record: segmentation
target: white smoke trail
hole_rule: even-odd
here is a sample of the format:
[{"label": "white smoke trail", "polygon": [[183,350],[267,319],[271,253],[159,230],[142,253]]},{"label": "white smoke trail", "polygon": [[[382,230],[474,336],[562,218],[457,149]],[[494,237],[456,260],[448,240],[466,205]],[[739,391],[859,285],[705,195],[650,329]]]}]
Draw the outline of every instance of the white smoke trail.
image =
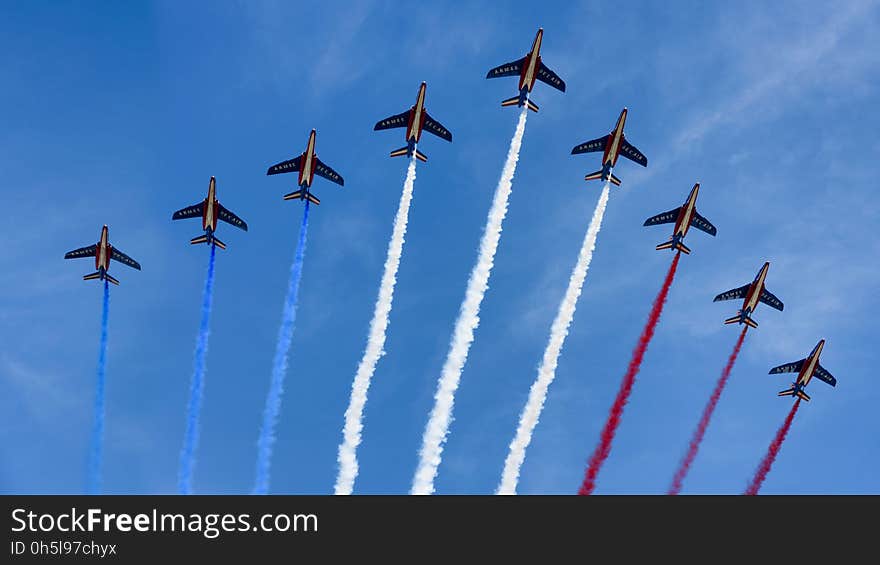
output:
[{"label": "white smoke trail", "polygon": [[581,292],[594,251],[597,237],[609,198],[610,185],[606,182],[601,194],[581,247],[577,262],[572,272],[567,289],[552,325],[550,335],[536,379],[531,388],[527,402],[521,415],[516,435],[511,443],[501,479],[496,494],[515,494],[521,467],[534,430],[546,399],[548,389],[554,378],[560,354],[576,309],[576,304]]},{"label": "white smoke trail", "polygon": [[462,370],[479,321],[479,309],[488,286],[488,282],[501,233],[523,137],[528,109],[524,106],[520,115],[499,182],[496,188],[494,198],[480,244],[478,259],[470,275],[464,300],[461,305],[447,357],[442,370],[435,396],[435,403],[425,430],[420,455],[420,461],[414,477],[411,494],[433,494],[434,482],[451,419],[455,393],[458,387]]},{"label": "white smoke trail", "polygon": [[384,347],[398,269],[401,257],[408,220],[416,172],[416,159],[413,155],[408,168],[389,245],[379,292],[370,326],[368,342],[354,379],[349,405],[345,413],[344,438],[338,450],[339,471],[335,487],[335,495],[348,495],[352,493],[353,485],[358,473],[358,465],[356,451],[361,441],[363,413],[371,380],[380,357],[384,354]]}]

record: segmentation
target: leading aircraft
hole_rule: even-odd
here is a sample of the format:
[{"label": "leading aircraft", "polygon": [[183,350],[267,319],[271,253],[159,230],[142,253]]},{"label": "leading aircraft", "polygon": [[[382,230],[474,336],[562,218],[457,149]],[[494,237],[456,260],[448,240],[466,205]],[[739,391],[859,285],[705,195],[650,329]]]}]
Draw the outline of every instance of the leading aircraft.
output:
[{"label": "leading aircraft", "polygon": [[298,157],[271,166],[267,171],[267,175],[294,172],[299,172],[297,183],[300,189],[288,194],[284,195],[283,200],[297,199],[308,200],[316,205],[320,204],[320,200],[309,191],[310,187],[316,174],[344,187],[344,179],[335,171],[320,160],[315,153],[315,146],[316,130],[312,128],[308,141],[306,150]]},{"label": "leading aircraft", "polygon": [[656,246],[656,250],[673,249],[689,254],[690,250],[682,241],[691,226],[692,226],[713,236],[717,233],[715,226],[697,212],[695,204],[700,186],[699,182],[695,183],[684,205],[677,208],[649,218],[644,222],[643,226],[650,226],[675,222],[673,233],[669,241]]},{"label": "leading aircraft", "polygon": [[798,375],[791,388],[779,392],[777,396],[793,396],[806,401],[810,401],[810,396],[803,391],[813,376],[833,387],[836,386],[836,379],[824,368],[819,363],[819,358],[826,341],[822,338],[811,352],[807,358],[797,361],[781,365],[770,370],[768,374],[773,374],[797,372]]},{"label": "leading aircraft", "polygon": [[447,128],[432,118],[424,107],[426,88],[426,82],[422,81],[415,105],[405,112],[391,116],[376,123],[374,131],[396,128],[406,127],[406,136],[407,146],[395,150],[390,153],[391,157],[407,155],[411,157],[415,155],[417,159],[426,162],[428,158],[418,150],[417,146],[423,129],[452,143],[452,135]]},{"label": "leading aircraft", "polygon": [[105,280],[119,286],[119,281],[107,273],[110,259],[117,261],[137,270],[141,270],[140,264],[114,247],[109,243],[108,226],[103,224],[100,236],[100,240],[96,244],[73,250],[65,254],[64,258],[69,259],[89,257],[94,257],[97,271],[83,276],[83,280],[90,280],[94,279]]},{"label": "leading aircraft", "polygon": [[204,234],[191,239],[191,244],[207,243],[209,245],[213,244],[222,249],[226,249],[226,245],[216,237],[217,220],[221,220],[245,231],[248,229],[246,222],[221,205],[216,197],[216,182],[215,177],[211,175],[208,190],[207,197],[201,202],[174,212],[172,216],[172,220],[186,219],[201,216]]},{"label": "leading aircraft", "polygon": [[647,158],[636,148],[627,141],[624,134],[624,127],[628,110],[624,107],[613,130],[608,134],[599,138],[584,142],[574,147],[571,152],[572,155],[593,152],[603,151],[602,169],[585,176],[585,180],[597,180],[609,181],[618,186],[621,184],[621,180],[612,174],[612,170],[621,155],[647,168]]},{"label": "leading aircraft", "polygon": [[724,323],[729,324],[735,323],[747,325],[755,329],[758,325],[750,316],[757,307],[758,302],[762,302],[780,311],[784,309],[784,304],[774,295],[765,288],[765,281],[770,263],[766,261],[753,281],[741,287],[727,291],[716,296],[713,302],[742,298],[744,299],[743,306],[736,316],[726,319]]},{"label": "leading aircraft", "polygon": [[543,33],[543,29],[539,28],[530,51],[523,58],[495,67],[488,72],[486,78],[493,78],[513,76],[519,76],[518,87],[519,91],[518,95],[502,101],[501,106],[516,106],[520,107],[527,105],[530,110],[537,112],[539,107],[528,97],[537,79],[565,93],[565,82],[542,62],[540,52]]}]

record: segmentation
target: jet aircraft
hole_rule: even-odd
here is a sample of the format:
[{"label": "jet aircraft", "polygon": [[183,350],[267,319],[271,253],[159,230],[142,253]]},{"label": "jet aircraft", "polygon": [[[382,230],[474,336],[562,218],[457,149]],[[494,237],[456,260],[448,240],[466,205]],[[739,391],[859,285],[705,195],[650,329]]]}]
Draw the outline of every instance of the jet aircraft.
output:
[{"label": "jet aircraft", "polygon": [[103,225],[101,232],[99,241],[95,244],[73,250],[65,254],[64,258],[69,259],[89,257],[94,257],[97,270],[93,273],[89,274],[83,276],[83,280],[90,280],[94,279],[105,280],[119,286],[119,281],[112,276],[108,274],[109,262],[112,259],[137,270],[141,270],[140,264],[128,256],[112,246],[109,242],[109,234],[107,225]]},{"label": "jet aircraft", "polygon": [[656,250],[672,249],[689,254],[690,250],[682,241],[691,226],[692,226],[713,236],[717,233],[715,226],[697,212],[695,204],[701,184],[696,183],[693,187],[688,198],[683,205],[675,209],[657,215],[647,219],[643,225],[648,226],[671,223],[675,224],[672,235],[669,241],[656,246]]},{"label": "jet aircraft", "polygon": [[539,80],[565,93],[565,82],[542,62],[540,51],[543,33],[543,29],[539,28],[530,51],[523,58],[495,67],[488,72],[486,78],[493,78],[513,76],[519,76],[518,89],[518,95],[502,101],[501,106],[516,106],[520,107],[527,105],[530,110],[537,112],[539,108],[529,97],[536,81]]},{"label": "jet aircraft", "polygon": [[774,295],[765,288],[765,281],[769,266],[769,262],[765,262],[753,281],[741,287],[727,291],[716,296],[712,302],[743,298],[743,306],[736,316],[726,319],[724,323],[729,324],[735,323],[748,325],[750,327],[755,328],[759,325],[750,317],[757,307],[758,302],[762,302],[780,311],[784,309],[784,304]]},{"label": "jet aircraft", "polygon": [[207,195],[203,201],[175,212],[172,216],[172,220],[186,219],[201,216],[204,234],[191,239],[191,244],[207,243],[209,245],[213,244],[222,249],[226,249],[226,245],[216,237],[217,221],[221,220],[245,231],[248,229],[246,222],[221,205],[216,197],[216,182],[215,177],[211,175]]},{"label": "jet aircraft", "polygon": [[427,131],[447,141],[452,142],[452,135],[447,128],[432,118],[427,112],[424,106],[426,87],[426,83],[422,81],[417,97],[416,103],[410,109],[379,121],[374,127],[374,131],[405,127],[407,145],[391,152],[389,156],[393,157],[406,155],[412,157],[414,153],[417,158],[425,163],[428,158],[416,148],[423,131]]},{"label": "jet aircraft", "polygon": [[837,381],[818,361],[826,340],[822,339],[817,344],[807,358],[778,366],[770,370],[769,374],[789,373],[798,372],[797,377],[790,388],[779,392],[777,396],[793,396],[809,402],[811,398],[803,390],[810,381],[814,377],[834,387]]},{"label": "jet aircraft", "polygon": [[315,153],[315,146],[316,130],[312,128],[308,141],[306,150],[299,156],[272,166],[267,171],[267,175],[295,172],[299,173],[297,183],[300,189],[285,195],[282,199],[287,200],[297,199],[308,200],[317,205],[321,202],[310,190],[315,174],[325,178],[339,185],[344,187],[344,179],[335,171],[320,160]]}]

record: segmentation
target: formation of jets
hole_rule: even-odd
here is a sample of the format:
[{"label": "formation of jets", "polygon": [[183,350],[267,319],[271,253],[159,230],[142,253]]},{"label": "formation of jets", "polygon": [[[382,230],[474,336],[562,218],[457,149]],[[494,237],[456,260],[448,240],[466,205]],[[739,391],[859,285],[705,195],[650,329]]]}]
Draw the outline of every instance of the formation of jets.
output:
[{"label": "formation of jets", "polygon": [[[539,107],[529,98],[535,83],[541,81],[565,93],[566,83],[542,62],[540,51],[544,29],[539,28],[529,52],[522,58],[488,70],[486,78],[518,76],[518,94],[501,102],[502,106],[526,107],[536,113]],[[390,157],[407,156],[426,162],[427,158],[417,147],[424,130],[451,143],[452,133],[430,115],[425,108],[426,82],[421,82],[415,104],[402,113],[390,116],[376,123],[373,131],[405,127],[406,145],[391,152]],[[646,168],[648,158],[625,138],[624,129],[628,110],[624,106],[613,129],[606,135],[577,145],[571,151],[572,155],[603,151],[601,169],[586,175],[585,180],[600,180],[620,186],[621,180],[612,173],[620,155]],[[312,129],[304,152],[295,158],[283,161],[268,168],[267,175],[297,172],[298,189],[283,196],[284,200],[300,199],[318,205],[321,200],[310,191],[315,174],[344,187],[343,177],[319,159],[315,151],[316,130]],[[674,228],[669,241],[656,245],[657,250],[669,249],[687,254],[692,251],[682,242],[691,226],[715,237],[717,231],[710,221],[697,212],[696,203],[701,183],[695,183],[684,204],[672,210],[648,218],[643,226],[674,223]],[[206,198],[201,202],[174,212],[171,220],[201,217],[203,234],[191,239],[190,244],[204,243],[226,249],[226,245],[216,237],[218,219],[247,232],[246,222],[220,204],[216,196],[216,178],[211,176]],[[725,324],[744,324],[750,328],[758,327],[752,316],[760,301],[782,312],[784,304],[764,286],[770,263],[766,261],[752,282],[716,295],[714,302],[743,298],[743,305],[736,315],[725,320]],[[111,245],[108,239],[108,227],[103,225],[99,243],[67,252],[65,259],[95,257],[96,272],[84,275],[83,280],[105,280],[118,286],[119,281],[107,273],[111,259],[140,271],[140,264]],[[810,398],[803,390],[814,376],[832,386],[836,386],[836,379],[819,364],[819,356],[826,342],[822,339],[806,359],[775,367],[769,373],[798,372],[797,378],[790,388],[780,392],[779,396],[792,396],[809,402]]]}]

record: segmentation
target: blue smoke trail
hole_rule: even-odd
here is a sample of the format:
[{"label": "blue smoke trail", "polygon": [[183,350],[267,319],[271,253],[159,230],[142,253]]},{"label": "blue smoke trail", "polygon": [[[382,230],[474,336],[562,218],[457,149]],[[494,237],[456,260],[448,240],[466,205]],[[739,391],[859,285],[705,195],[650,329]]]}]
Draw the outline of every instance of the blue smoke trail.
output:
[{"label": "blue smoke trail", "polygon": [[262,424],[257,444],[258,448],[255,485],[252,494],[264,494],[268,492],[272,446],[275,440],[274,431],[280,409],[284,378],[287,370],[287,358],[292,339],[298,299],[298,292],[305,250],[309,208],[309,201],[306,199],[295,256],[291,266],[289,284],[273,362],[271,380],[264,411]]},{"label": "blue smoke trail", "polygon": [[101,478],[103,451],[104,419],[105,376],[108,335],[109,293],[109,282],[104,280],[102,313],[98,361],[96,372],[96,384],[94,406],[94,418],[91,442],[91,448],[88,466],[87,494],[99,494],[101,489]]},{"label": "blue smoke trail", "polygon": [[204,375],[206,367],[206,359],[210,329],[210,317],[212,305],[215,260],[216,246],[212,243],[210,247],[210,254],[202,302],[201,318],[194,357],[194,367],[190,390],[190,395],[187,407],[187,420],[183,447],[181,453],[178,477],[178,494],[190,494],[192,490],[192,477],[195,464],[195,452],[198,444],[199,434],[199,424],[204,384]]}]

